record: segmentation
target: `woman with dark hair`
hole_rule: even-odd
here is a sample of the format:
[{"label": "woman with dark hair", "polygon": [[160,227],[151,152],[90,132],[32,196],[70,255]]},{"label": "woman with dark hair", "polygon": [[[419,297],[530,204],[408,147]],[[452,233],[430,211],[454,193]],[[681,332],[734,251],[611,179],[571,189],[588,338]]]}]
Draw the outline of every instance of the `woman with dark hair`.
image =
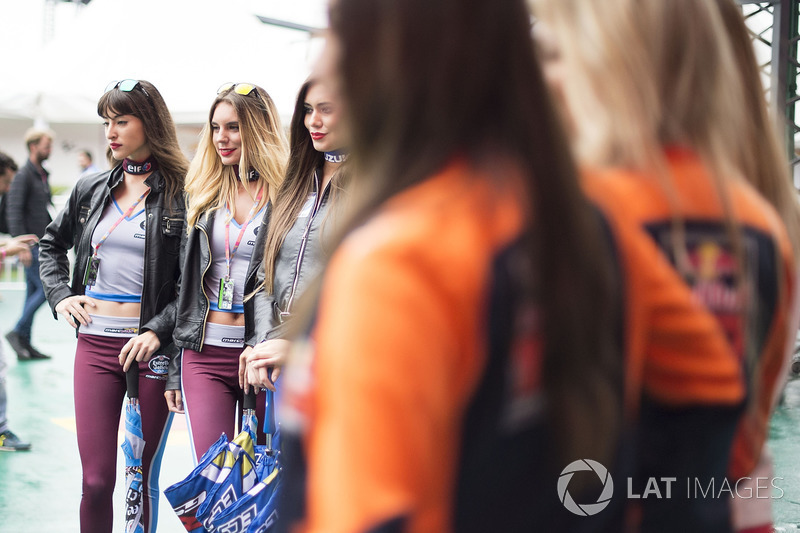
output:
[{"label": "woman with dark hair", "polygon": [[263,261],[263,280],[255,297],[255,335],[248,344],[254,347],[241,355],[239,372],[242,386],[250,384],[275,390],[274,382],[278,378],[289,347],[287,336],[290,318],[300,297],[316,278],[326,261],[335,227],[337,215],[347,184],[345,141],[339,121],[341,109],[332,92],[320,81],[310,80],[302,85],[297,98],[290,129],[291,150],[285,179],[279,193],[267,235]]},{"label": "woman with dark hair", "polygon": [[[143,483],[146,488],[143,509],[145,531],[155,531],[158,513],[160,463],[172,417],[163,399],[169,359],[174,352],[172,338],[181,235],[184,227],[183,185],[188,163],[179,148],[172,118],[158,90],[148,81],[131,79],[110,83],[97,105],[97,113],[103,118],[111,170],[78,180],[63,211],[49,226],[41,242],[41,278],[54,316],[62,315],[77,331],[74,385],[77,436],[82,467],[81,532],[109,532],[112,527],[112,497],[116,476],[119,419],[126,390],[126,370],[138,364],[140,379],[140,401],[145,445],[143,453]],[[69,249],[74,249],[76,259],[70,277]]]},{"label": "woman with dark hair", "polygon": [[534,56],[529,17],[523,0],[410,0],[403,2],[338,0],[330,5],[330,34],[319,75],[341,98],[350,149],[353,190],[363,194],[324,272],[306,338],[294,346],[285,368],[281,417],[283,470],[281,529],[295,531],[357,532],[538,531],[622,531],[626,499],[591,499],[579,471],[617,481],[628,476],[627,437],[643,382],[657,397],[689,401],[704,397],[735,406],[744,398],[740,369],[713,315],[702,306],[641,229],[603,218],[583,194],[565,136]]},{"label": "woman with dark hair", "polygon": [[[254,334],[253,311],[244,297],[255,289],[266,231],[284,173],[288,149],[277,110],[270,96],[263,88],[247,83],[227,83],[221,87],[211,106],[197,153],[192,161],[186,180],[188,226],[177,307],[175,342],[182,350],[178,364],[171,366],[166,395],[171,411],[186,411],[195,461],[224,433],[233,439],[237,422],[241,417],[243,391],[238,382],[238,366],[245,340]],[[257,404],[257,416],[263,419],[264,397]]]}]

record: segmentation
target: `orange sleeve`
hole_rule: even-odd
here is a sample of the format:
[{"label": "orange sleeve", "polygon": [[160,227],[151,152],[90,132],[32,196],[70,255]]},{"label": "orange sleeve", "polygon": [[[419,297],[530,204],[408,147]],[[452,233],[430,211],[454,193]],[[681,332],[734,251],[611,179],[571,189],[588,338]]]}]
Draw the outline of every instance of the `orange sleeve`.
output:
[{"label": "orange sleeve", "polygon": [[[326,284],[320,304],[318,326],[313,335],[317,356],[315,363],[316,391],[312,406],[313,428],[308,436],[308,531],[360,532],[399,516],[413,516],[410,530],[447,531],[447,503],[442,501],[452,480],[460,419],[453,415],[468,376],[476,374],[478,358],[464,358],[465,347],[477,344],[468,332],[460,331],[453,308],[460,303],[451,300],[439,273],[431,272],[412,252],[384,248],[366,252],[338,254],[325,277],[336,282]],[[472,292],[467,282],[464,293]]]}]

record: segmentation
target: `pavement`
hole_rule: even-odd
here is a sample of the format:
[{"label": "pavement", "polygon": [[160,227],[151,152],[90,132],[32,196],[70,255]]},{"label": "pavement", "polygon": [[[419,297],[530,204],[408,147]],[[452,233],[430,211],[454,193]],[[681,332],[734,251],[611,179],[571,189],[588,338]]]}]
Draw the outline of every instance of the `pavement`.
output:
[{"label": "pavement", "polygon": [[[34,321],[33,344],[41,351],[53,356],[52,360],[19,363],[3,335],[12,328],[21,311],[24,292],[15,284],[0,283],[0,336],[9,366],[7,382],[10,426],[21,438],[32,442],[32,451],[26,452],[0,453],[0,533],[79,533],[78,513],[81,490],[81,473],[75,433],[72,375],[76,340],[74,330],[61,320],[55,322],[46,304],[39,310]],[[797,532],[800,524],[800,379],[788,382],[782,403],[772,419],[769,443],[775,458],[775,483],[782,491],[772,491],[776,532]],[[185,531],[163,495],[163,489],[184,478],[193,468],[185,418],[175,416],[167,444],[162,464],[158,531],[162,533],[180,533]],[[118,453],[117,483],[114,496],[115,514],[114,531],[123,531],[124,455]]]},{"label": "pavement", "polygon": [[[62,320],[55,321],[46,303],[38,312],[34,320],[33,345],[44,353],[52,356],[52,360],[19,362],[3,335],[14,326],[22,309],[24,291],[4,288],[0,292],[0,337],[9,367],[7,381],[9,425],[21,439],[32,442],[32,451],[0,453],[0,533],[79,533],[79,507],[81,491],[81,471],[76,440],[72,377],[76,340],[74,330]],[[193,468],[188,435],[184,417],[175,415],[165,451],[161,470],[158,532],[163,533],[180,533],[185,531],[163,495],[163,489],[183,479]],[[124,531],[124,461],[121,449],[118,455],[118,475],[114,497],[115,515],[114,531]],[[118,437],[121,444],[123,426]]]}]

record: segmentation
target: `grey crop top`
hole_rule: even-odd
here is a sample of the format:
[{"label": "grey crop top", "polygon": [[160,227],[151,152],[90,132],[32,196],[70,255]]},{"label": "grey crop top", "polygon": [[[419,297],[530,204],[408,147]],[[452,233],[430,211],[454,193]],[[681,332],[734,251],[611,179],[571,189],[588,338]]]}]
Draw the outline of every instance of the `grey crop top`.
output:
[{"label": "grey crop top", "polygon": [[[204,287],[208,296],[211,310],[238,313],[244,313],[243,298],[243,289],[257,234],[260,228],[265,207],[253,216],[246,229],[239,246],[232,258],[230,276],[234,281],[233,305],[231,309],[220,309],[218,304],[220,281],[226,274],[225,229],[226,209],[217,210],[210,237],[211,264],[204,280]],[[232,219],[229,226],[229,245],[232,250],[242,226]]]},{"label": "grey crop top", "polygon": [[[96,284],[85,287],[85,294],[96,299],[120,302],[141,302],[143,283],[146,214],[143,206],[142,209],[134,213],[119,224],[100,247],[97,254],[100,260]],[[92,235],[93,248],[110,227],[124,212],[112,196],[112,201],[105,209]]]}]

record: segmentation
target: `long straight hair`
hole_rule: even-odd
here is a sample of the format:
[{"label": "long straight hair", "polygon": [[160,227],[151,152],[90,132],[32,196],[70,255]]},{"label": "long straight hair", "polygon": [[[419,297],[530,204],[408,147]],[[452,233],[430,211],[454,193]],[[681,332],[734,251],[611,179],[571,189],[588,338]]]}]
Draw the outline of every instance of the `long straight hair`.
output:
[{"label": "long straight hair", "polygon": [[[97,115],[103,118],[121,115],[132,115],[142,120],[147,145],[152,155],[158,161],[159,171],[165,180],[167,204],[171,210],[174,203],[178,201],[183,191],[185,177],[188,167],[188,161],[181,151],[172,117],[161,95],[154,85],[144,80],[139,80],[137,86],[131,91],[121,91],[117,87],[103,94],[97,103]],[[112,169],[122,162],[114,158],[109,147],[106,155]]]},{"label": "long straight hair", "polygon": [[331,29],[341,52],[338,66],[339,80],[351,129],[353,174],[358,189],[368,191],[348,227],[352,229],[375,213],[387,199],[433,176],[456,158],[463,158],[476,168],[501,168],[510,161],[526,183],[528,215],[525,249],[530,284],[536,287],[541,311],[544,348],[543,379],[549,415],[561,453],[572,459],[587,456],[608,459],[615,444],[620,421],[620,391],[616,389],[623,359],[615,344],[614,312],[619,299],[614,282],[609,251],[594,214],[581,191],[569,149],[534,56],[528,12],[522,0],[495,2],[488,0],[340,0],[331,5]]},{"label": "long straight hair", "polygon": [[[745,79],[756,72],[744,73],[736,57],[717,0],[533,0],[535,15],[548,25],[557,38],[565,66],[564,94],[576,133],[576,148],[579,158],[588,165],[627,168],[658,180],[672,211],[672,249],[676,258],[676,269],[684,276],[694,275],[686,246],[684,217],[664,150],[670,146],[688,147],[704,162],[716,191],[735,259],[735,282],[739,291],[747,291],[748,264],[745,260],[742,234],[732,206],[731,184],[747,180],[778,179],[777,157],[766,139],[767,153],[762,156],[753,154],[762,134],[769,136],[770,126],[755,134],[753,121],[764,104],[754,90]],[[753,323],[747,306],[738,310],[744,325],[744,355],[751,387],[758,386],[755,374],[758,354],[751,343]],[[757,169],[762,157],[769,160],[765,169]],[[783,214],[789,221],[795,217],[788,207]]]},{"label": "long straight hair", "polygon": [[673,222],[673,247],[677,269],[684,275],[692,275],[685,244],[685,227],[677,192],[672,184],[664,149],[671,146],[688,147],[696,153],[708,167],[722,207],[734,253],[738,257],[737,278],[742,279],[743,269],[741,236],[733,216],[729,187],[730,180],[741,179],[741,173],[733,161],[732,150],[739,143],[738,136],[747,126],[746,113],[731,112],[745,105],[735,57],[725,36],[725,28],[714,0],[603,0],[532,0],[535,15],[551,28],[558,41],[565,65],[566,79],[563,91],[576,134],[574,146],[579,159],[589,166],[626,168],[649,174],[658,180],[671,207]]},{"label": "long straight hair", "polygon": [[796,260],[800,259],[800,209],[796,190],[792,185],[787,156],[779,140],[778,129],[779,121],[768,112],[764,88],[761,82],[760,71],[740,7],[732,0],[716,0],[736,58],[737,71],[740,75],[746,104],[740,110],[748,115],[749,120],[744,123],[745,129],[739,131],[737,137],[739,144],[731,151],[731,155],[745,177],[777,211],[786,228]]},{"label": "long straight hair", "polygon": [[[260,201],[259,210],[271,200],[275,205],[278,190],[282,182],[288,153],[288,144],[285,138],[277,110],[269,94],[257,85],[249,95],[235,93],[234,86],[218,94],[211,106],[208,120],[203,128],[198,150],[190,165],[186,181],[187,207],[187,232],[195,225],[203,213],[210,213],[225,206],[234,204],[238,184],[247,182],[250,168],[258,172],[261,183],[268,193]],[[223,164],[214,144],[211,124],[216,109],[222,101],[230,104],[237,114],[241,139],[240,175],[238,179],[232,166]]]},{"label": "long straight hair", "polygon": [[[306,107],[306,98],[309,90],[316,81],[309,79],[301,87],[298,93],[290,125],[290,149],[286,175],[281,188],[278,192],[266,239],[264,256],[265,280],[261,288],[272,294],[274,288],[275,264],[286,235],[295,222],[303,206],[314,188],[314,173],[324,165],[324,154],[314,148],[310,134],[305,125]],[[337,171],[331,180],[331,196],[329,201],[333,206],[337,201],[337,197],[342,195],[348,176],[345,162]]]}]

